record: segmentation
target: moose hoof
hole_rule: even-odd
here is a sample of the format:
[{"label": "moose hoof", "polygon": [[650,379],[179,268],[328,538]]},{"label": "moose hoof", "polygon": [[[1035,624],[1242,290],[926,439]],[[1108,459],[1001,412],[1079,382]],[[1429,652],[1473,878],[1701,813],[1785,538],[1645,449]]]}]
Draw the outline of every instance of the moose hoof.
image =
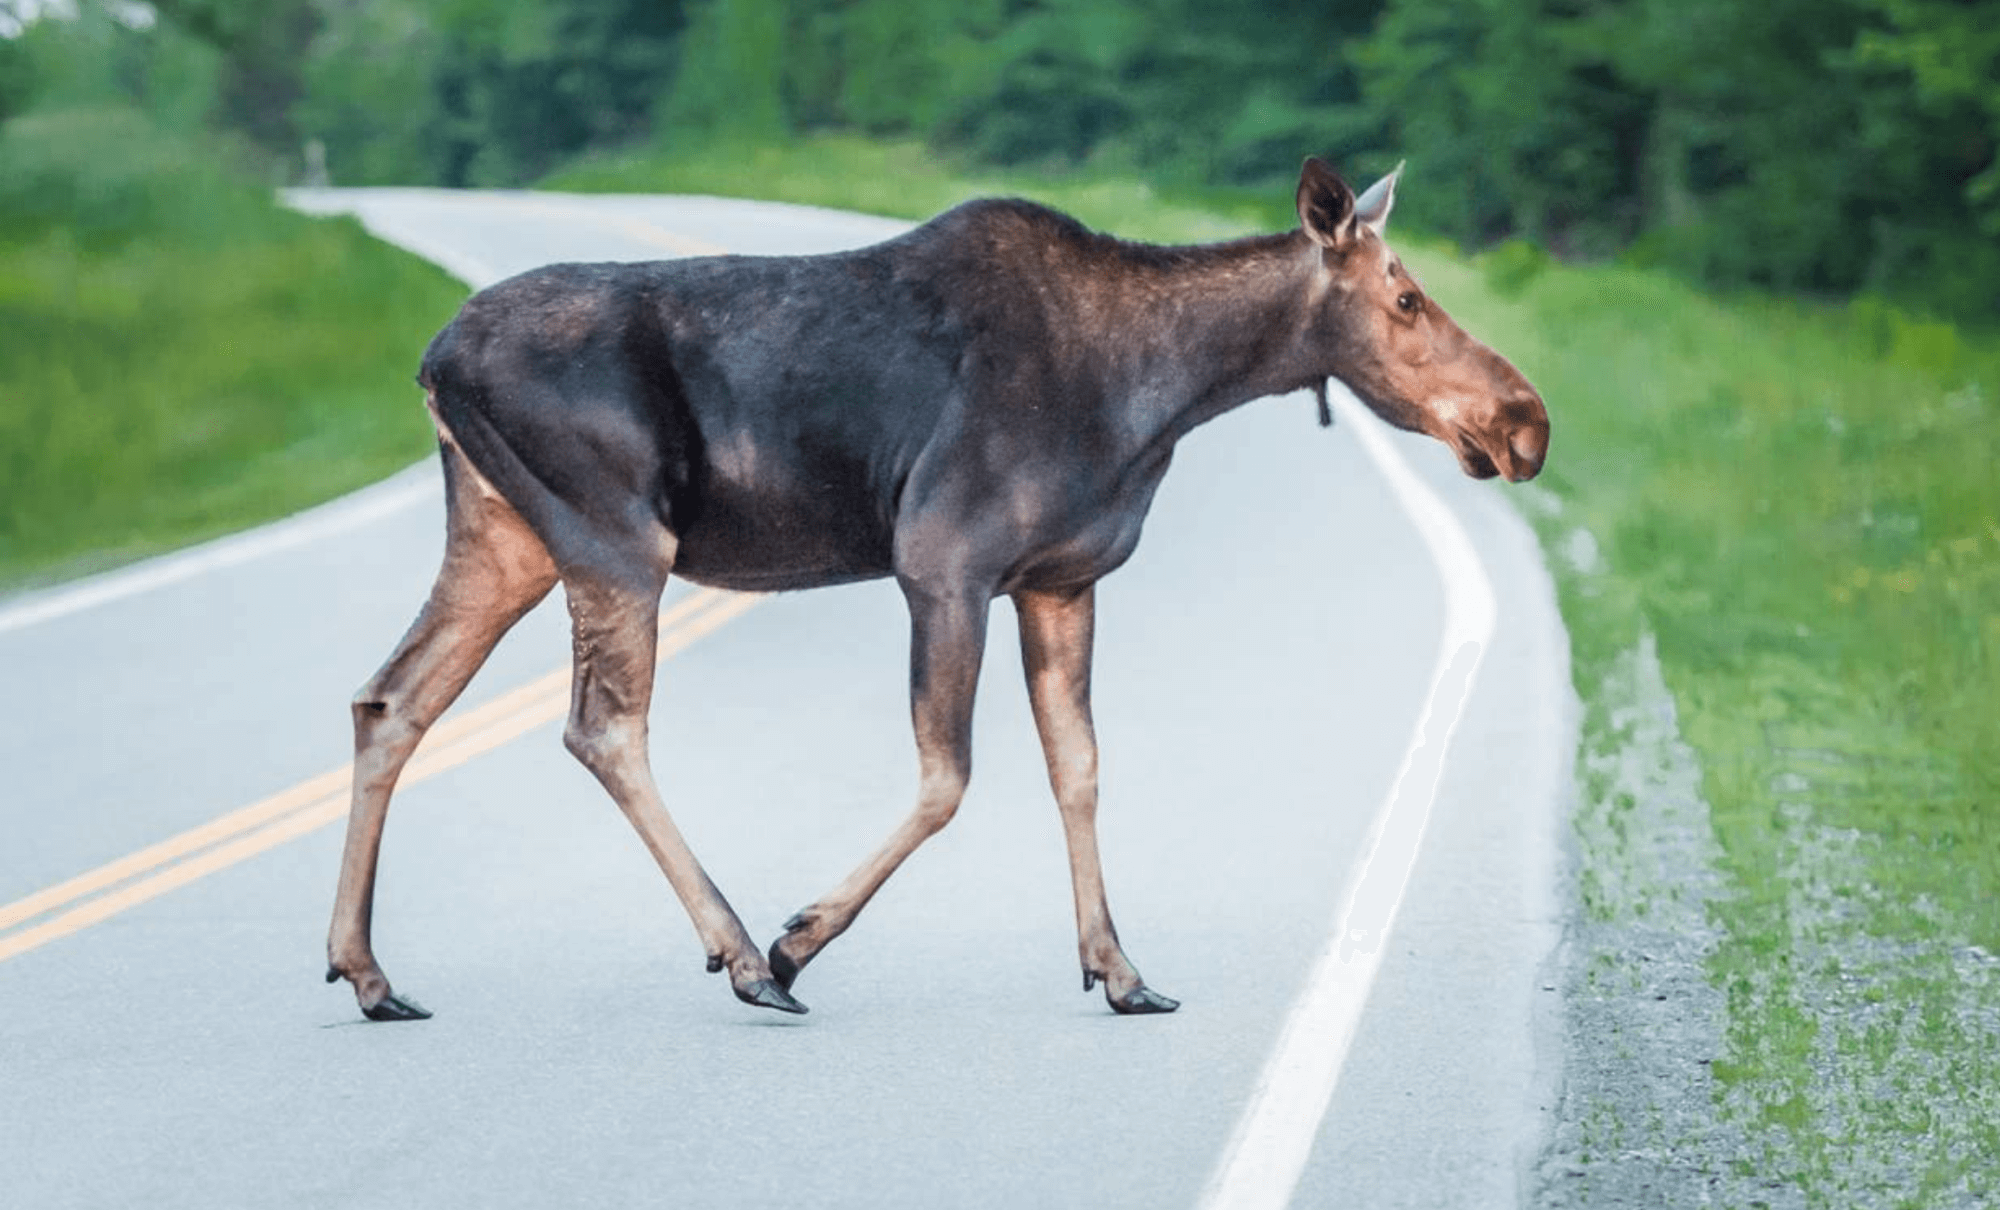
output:
[{"label": "moose hoof", "polygon": [[769,1008],[792,1014],[806,1014],[809,1010],[806,1005],[795,999],[776,979],[760,979],[744,987],[734,987],[734,994],[742,1001],[753,1006]]},{"label": "moose hoof", "polygon": [[1159,994],[1142,985],[1121,997],[1111,997],[1107,986],[1107,1001],[1114,1012],[1120,1015],[1137,1015],[1173,1013],[1180,1005],[1179,1001]]},{"label": "moose hoof", "polygon": [[378,1022],[391,1022],[429,1019],[433,1014],[412,999],[391,994],[372,1005],[363,1006],[362,1010],[367,1019]]},{"label": "moose hoof", "polygon": [[767,961],[778,984],[786,990],[790,989],[806,963],[810,961],[814,954],[808,953],[804,959],[795,959],[783,949],[784,942],[792,936],[810,927],[813,922],[804,911],[793,915],[783,925],[783,934],[772,943],[767,954]]},{"label": "moose hoof", "polygon": [[770,947],[767,957],[775,981],[780,988],[788,992],[803,968],[781,949],[782,938]]}]

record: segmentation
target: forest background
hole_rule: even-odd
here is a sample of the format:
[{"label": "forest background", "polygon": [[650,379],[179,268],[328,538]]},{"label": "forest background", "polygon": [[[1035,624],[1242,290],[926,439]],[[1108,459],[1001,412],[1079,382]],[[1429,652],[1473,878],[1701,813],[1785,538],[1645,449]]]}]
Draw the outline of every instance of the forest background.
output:
[{"label": "forest background", "polygon": [[[1333,2],[1149,0],[158,0],[152,5],[83,1],[90,22],[31,22],[52,0],[0,0],[0,27],[32,29],[0,42],[0,116],[125,100],[174,133],[221,132],[267,177],[294,182],[327,173],[335,184],[525,185],[582,156],[652,143],[765,142],[834,129],[918,140],[974,163],[1129,172],[1167,188],[1258,187],[1286,182],[1308,152],[1366,176],[1417,150],[1423,189],[1410,191],[1402,217],[1473,247],[1518,236],[1565,257],[1624,257],[1713,283],[1831,294],[1873,291],[1921,309],[1977,321],[2000,313],[2000,21],[1992,3],[1924,0],[1344,0]],[[35,183],[37,150],[12,138],[0,204],[19,210]],[[117,152],[72,125],[43,156]],[[97,130],[112,145],[131,130]]]}]

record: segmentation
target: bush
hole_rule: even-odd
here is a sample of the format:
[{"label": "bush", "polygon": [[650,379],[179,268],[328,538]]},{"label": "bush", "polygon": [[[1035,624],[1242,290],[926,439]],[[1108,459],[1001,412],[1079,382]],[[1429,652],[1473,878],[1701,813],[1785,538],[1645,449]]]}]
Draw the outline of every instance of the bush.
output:
[{"label": "bush", "polygon": [[0,238],[20,243],[66,227],[83,247],[113,248],[140,236],[169,233],[181,240],[213,246],[272,225],[273,209],[264,191],[230,174],[226,152],[209,139],[167,133],[134,108],[110,105],[85,109],[29,114],[0,124]]},{"label": "bush", "polygon": [[1506,240],[1480,256],[1479,262],[1487,285],[1498,296],[1511,299],[1519,296],[1528,286],[1551,262],[1549,255],[1532,242],[1518,238]]}]

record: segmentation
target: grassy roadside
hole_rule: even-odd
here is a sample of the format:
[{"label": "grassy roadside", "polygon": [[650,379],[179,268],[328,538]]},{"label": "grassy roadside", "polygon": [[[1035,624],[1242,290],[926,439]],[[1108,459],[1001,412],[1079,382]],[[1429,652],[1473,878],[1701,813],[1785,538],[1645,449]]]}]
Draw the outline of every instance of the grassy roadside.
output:
[{"label": "grassy roadside", "polygon": [[[1948,1206],[1990,1204],[2000,1168],[2000,832],[1993,753],[2000,726],[2000,432],[1990,394],[2000,382],[2000,345],[1861,303],[1839,311],[1765,299],[1714,300],[1647,274],[1601,267],[1538,274],[1485,327],[1563,406],[1564,441],[1550,481],[1565,509],[1542,521],[1550,547],[1579,552],[1562,578],[1578,684],[1591,708],[1586,746],[1614,747],[1619,725],[1588,691],[1611,680],[1640,632],[1656,635],[1659,666],[1698,764],[1723,886],[1706,908],[1717,937],[1706,968],[1725,1005],[1713,1075],[1719,1120],[1741,1144],[1720,1176],[1743,1179],[1773,1206]],[[1609,827],[1584,840],[1584,862],[1617,863],[1629,823],[1647,810],[1587,775],[1583,789]]]},{"label": "grassy roadside", "polygon": [[[1602,756],[1625,741],[1601,687],[1628,674],[1635,650],[1656,658],[1692,756],[1719,889],[1705,909],[1716,940],[1700,960],[1724,1007],[1709,1112],[1747,1145],[1731,1154],[1666,1154],[1646,1162],[1717,1167],[1781,1205],[1957,1206],[1993,1196],[2000,1160],[2000,814],[2000,559],[2000,337],[1972,336],[1864,302],[1840,309],[1757,297],[1714,299],[1658,275],[1621,267],[1555,268],[1524,247],[1500,248],[1474,264],[1418,246],[1405,256],[1466,325],[1512,356],[1548,394],[1558,428],[1546,486],[1558,503],[1536,517],[1557,560],[1578,685],[1589,710],[1585,748]],[[1212,238],[1287,221],[1281,199],[1166,201],[1129,182],[964,177],[909,147],[833,139],[794,147],[593,161],[556,175],[548,187],[757,196],[919,218],[976,192],[1015,192],[1044,199],[1119,235],[1162,240]],[[1581,781],[1603,826],[1580,837],[1585,912],[1619,910],[1589,895],[1597,865],[1615,865],[1643,803],[1586,766]]]},{"label": "grassy roadside", "polygon": [[[1712,300],[1663,279],[1614,267],[1549,271],[1481,323],[1562,404],[1563,452],[1547,482],[1569,507],[1563,524],[1587,526],[1611,575],[1574,608],[1578,664],[1599,669],[1643,624],[1657,632],[1662,662],[1708,776],[1705,785],[1729,859],[1749,871],[1769,864],[1785,816],[1807,809],[1819,824],[1870,837],[1867,884],[1848,888],[1895,934],[1945,926],[1989,950],[2000,947],[2000,764],[2000,611],[2000,411],[1988,397],[2000,382],[2000,340],[1979,340],[1865,305],[1837,312],[1767,299]],[[1767,901],[1784,889],[1762,881],[1744,883],[1751,900]]]},{"label": "grassy roadside", "polygon": [[423,456],[431,439],[410,381],[425,338],[451,316],[465,289],[438,270],[370,238],[352,221],[315,221],[279,208],[266,191],[207,167],[214,153],[163,137],[136,114],[113,110],[15,119],[0,131],[0,586],[14,588],[110,566],[289,513],[377,479]]}]

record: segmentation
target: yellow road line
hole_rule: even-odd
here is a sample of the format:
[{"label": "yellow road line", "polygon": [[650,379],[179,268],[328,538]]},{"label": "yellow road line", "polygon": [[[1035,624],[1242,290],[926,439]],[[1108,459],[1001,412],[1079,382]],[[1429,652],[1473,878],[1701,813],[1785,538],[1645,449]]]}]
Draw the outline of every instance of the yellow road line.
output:
[{"label": "yellow road line", "polygon": [[[166,893],[330,824],[347,813],[352,777],[351,762],[120,859],[0,907],[0,931],[82,900],[81,905],[0,937],[0,962],[91,926]],[[399,778],[399,788],[406,788],[463,764],[567,713],[571,672],[566,666],[508,692],[477,709],[442,722],[430,732]],[[762,596],[702,589],[661,613],[657,660],[665,661],[758,603]]]}]

